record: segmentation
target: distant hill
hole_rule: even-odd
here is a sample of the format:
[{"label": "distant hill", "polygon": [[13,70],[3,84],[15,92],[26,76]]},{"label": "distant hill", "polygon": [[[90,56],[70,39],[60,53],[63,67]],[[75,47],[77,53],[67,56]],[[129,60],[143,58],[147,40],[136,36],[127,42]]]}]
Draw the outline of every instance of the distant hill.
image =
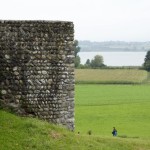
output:
[{"label": "distant hill", "polygon": [[79,45],[81,48],[81,52],[89,52],[93,51],[94,52],[101,51],[106,52],[104,51],[109,52],[115,52],[119,51],[128,52],[132,51],[139,52],[144,52],[150,50],[150,41],[146,42],[130,42],[118,41],[114,41],[98,42],[85,41],[87,40],[83,41],[79,41]]}]

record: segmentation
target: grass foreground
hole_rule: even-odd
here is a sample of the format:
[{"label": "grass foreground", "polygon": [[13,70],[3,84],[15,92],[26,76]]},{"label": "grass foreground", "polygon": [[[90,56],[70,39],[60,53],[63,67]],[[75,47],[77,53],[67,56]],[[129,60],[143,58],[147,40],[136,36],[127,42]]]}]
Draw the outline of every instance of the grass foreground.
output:
[{"label": "grass foreground", "polygon": [[76,105],[75,109],[76,125],[76,131],[80,131],[82,134],[86,134],[88,130],[92,130],[93,134],[96,135],[111,136],[111,131],[114,125],[118,131],[118,136],[134,138],[139,138],[150,139],[150,108],[150,86],[148,85],[106,85],[88,84],[84,85],[78,84],[80,85],[76,85],[76,90],[75,101]]},{"label": "grass foreground", "polygon": [[65,129],[34,118],[25,118],[19,117],[9,113],[2,110],[0,110],[0,150],[78,150],[132,150],[149,150],[150,146],[150,142],[148,140],[136,139],[127,139],[116,137],[117,138],[109,137],[105,137],[89,135],[78,135]]}]

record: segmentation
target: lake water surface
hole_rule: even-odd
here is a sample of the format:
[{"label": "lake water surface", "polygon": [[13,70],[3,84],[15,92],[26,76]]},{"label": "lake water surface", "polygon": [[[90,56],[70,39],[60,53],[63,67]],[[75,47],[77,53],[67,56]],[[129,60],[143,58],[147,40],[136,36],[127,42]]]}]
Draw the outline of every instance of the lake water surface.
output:
[{"label": "lake water surface", "polygon": [[89,59],[93,59],[95,55],[99,55],[103,56],[104,60],[104,64],[108,66],[141,66],[144,62],[145,57],[147,52],[79,52],[79,55],[81,60],[81,64],[85,64],[86,60]]}]

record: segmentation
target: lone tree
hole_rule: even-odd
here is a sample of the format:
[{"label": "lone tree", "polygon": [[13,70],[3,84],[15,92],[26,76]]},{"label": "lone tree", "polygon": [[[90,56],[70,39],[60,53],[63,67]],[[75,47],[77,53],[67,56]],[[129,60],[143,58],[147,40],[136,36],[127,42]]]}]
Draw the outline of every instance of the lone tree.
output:
[{"label": "lone tree", "polygon": [[145,70],[150,71],[150,51],[148,51],[146,55],[144,64],[143,65]]},{"label": "lone tree", "polygon": [[85,62],[85,67],[89,68],[91,65],[90,59],[87,59],[86,64]]},{"label": "lone tree", "polygon": [[101,55],[97,55],[94,57],[95,58],[91,60],[91,67],[94,68],[99,68],[105,66],[103,63],[104,61],[103,62],[103,57]]},{"label": "lone tree", "polygon": [[80,47],[78,45],[78,41],[76,40],[74,40],[73,46],[75,53],[75,68],[79,67],[80,63],[80,58],[78,54],[80,51]]}]

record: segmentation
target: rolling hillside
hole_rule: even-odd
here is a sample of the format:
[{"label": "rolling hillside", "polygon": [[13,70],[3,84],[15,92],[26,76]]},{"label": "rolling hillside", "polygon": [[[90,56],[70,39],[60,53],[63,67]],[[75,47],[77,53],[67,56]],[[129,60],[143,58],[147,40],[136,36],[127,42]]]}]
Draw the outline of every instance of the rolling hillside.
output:
[{"label": "rolling hillside", "polygon": [[145,140],[133,139],[116,138],[108,137],[103,137],[91,135],[79,135],[75,133],[70,132],[64,129],[46,122],[31,118],[24,118],[18,117],[7,112],[0,110],[0,150],[78,150],[118,150],[149,150],[150,146],[150,145],[149,141]]}]

